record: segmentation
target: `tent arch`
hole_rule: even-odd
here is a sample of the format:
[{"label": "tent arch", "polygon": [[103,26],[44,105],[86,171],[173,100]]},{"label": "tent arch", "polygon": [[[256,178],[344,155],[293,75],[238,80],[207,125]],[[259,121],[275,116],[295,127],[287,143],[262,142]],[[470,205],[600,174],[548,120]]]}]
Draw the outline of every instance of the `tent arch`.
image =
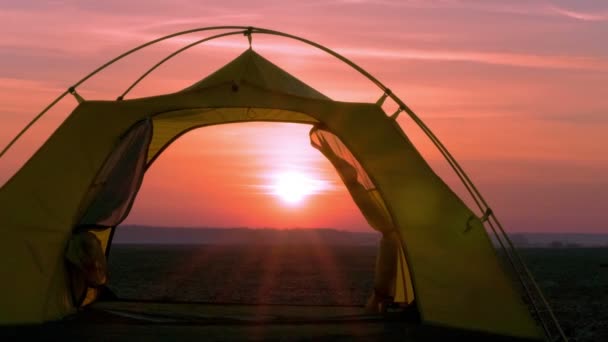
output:
[{"label": "tent arch", "polygon": [[[219,122],[213,118],[203,123],[199,122],[192,125],[186,126],[164,141],[152,152],[148,146],[144,170],[141,174],[142,179],[146,172],[164,151],[182,136],[194,130],[206,127],[236,123],[257,122],[275,122],[313,125],[310,133],[321,128],[327,132],[327,128],[310,114],[280,110],[276,113],[277,109],[267,108],[248,108],[206,108],[181,110],[155,114],[146,119],[153,123],[155,119],[160,120],[164,117],[170,117],[187,112],[196,117],[200,117],[197,113],[209,114],[214,111],[226,111],[236,115],[240,112],[249,112],[257,110],[271,112],[271,117],[262,118],[247,114],[246,117],[236,118],[228,118],[224,115]],[[397,235],[402,255],[398,257],[399,278],[395,287],[398,294],[396,301],[408,303],[412,301],[415,292],[411,273],[407,264],[407,246],[400,242],[404,240],[400,232],[393,223],[394,219],[391,210],[391,205],[384,200],[381,191],[375,184],[374,175],[366,171],[365,166],[361,165],[358,171],[371,182],[371,188],[365,190],[377,192],[378,196],[372,194],[366,199],[360,194],[356,194],[350,186],[346,184],[357,204],[372,228],[388,236],[393,233]],[[101,241],[105,254],[109,256],[114,234],[118,225],[124,220],[130,211],[137,194],[133,193],[123,215],[116,221],[106,226],[89,222],[83,225],[76,225],[74,230],[92,230]],[[379,222],[372,217],[380,215],[388,217],[387,221]],[[352,154],[349,148],[337,134],[338,142],[346,148],[348,154]],[[91,292],[86,303],[94,301],[95,294]],[[374,204],[372,208],[364,208],[362,203],[370,203]],[[353,154],[354,163],[361,164],[358,157]],[[338,169],[335,171],[344,179],[345,175]],[[154,135],[148,145],[154,145]],[[139,191],[139,185],[134,188],[135,193]],[[134,128],[128,127],[127,133]],[[141,125],[138,121],[134,126]],[[103,230],[110,229],[109,233]],[[136,183],[141,184],[141,179]],[[306,116],[308,120],[301,116]],[[378,211],[379,213],[369,212]]]},{"label": "tent arch", "polygon": [[[366,191],[372,191],[369,199],[363,198],[358,194],[352,191],[352,185],[345,184],[348,189],[372,228],[387,236],[394,234],[400,237],[400,233],[392,223],[388,224],[382,221],[379,225],[377,220],[369,219],[384,213],[370,212],[370,208],[362,207],[360,203],[376,203],[377,211],[386,211],[385,215],[389,216],[389,221],[393,221],[388,204],[383,200],[382,195],[374,196],[373,192],[378,192],[371,175],[366,172],[363,166],[361,166],[364,177],[370,178],[373,187]],[[409,269],[405,255],[405,246],[401,243],[402,239],[399,238],[395,263],[395,275],[393,288],[395,292],[395,302],[411,303],[414,297],[413,283],[411,279],[412,274]],[[186,134],[199,128],[236,123],[257,122],[276,122],[312,125],[311,133],[322,126],[318,121],[313,122],[282,119],[268,120],[248,119],[209,123],[200,124],[189,127],[178,132],[161,146],[155,153],[149,154],[145,167],[145,171],[141,173],[141,178],[163,152],[174,142]],[[137,194],[131,194],[131,199],[123,216],[118,220],[105,227],[101,224],[88,223],[83,225],[77,225],[74,231],[92,231],[100,240],[106,256],[110,253],[113,237],[121,221],[125,219],[132,207]],[[78,303],[88,304],[93,302],[96,297],[96,289],[90,288],[86,297]],[[151,117],[163,117],[164,112]],[[337,168],[336,172],[344,179],[343,175]],[[387,248],[385,243],[379,248]],[[251,108],[238,108],[245,111]],[[134,191],[139,191],[139,185]],[[290,112],[284,115],[295,114]],[[110,184],[113,180],[107,180]],[[141,179],[137,182],[141,185]],[[360,162],[355,159],[356,164]],[[128,131],[133,130],[129,127]]]},{"label": "tent arch", "polygon": [[[146,171],[150,168],[159,156],[174,142],[184,135],[192,131],[197,129],[211,126],[250,122],[275,122],[301,124],[311,125],[314,128],[322,127],[325,131],[327,128],[315,118],[311,115],[306,113],[299,113],[283,110],[279,110],[284,116],[279,116],[273,115],[275,118],[267,118],[263,119],[247,114],[247,117],[225,119],[225,117],[220,121],[212,119],[203,123],[199,122],[193,125],[190,125],[176,132],[152,151],[148,150],[148,154],[145,166]],[[181,110],[155,114],[149,117],[152,122],[156,119],[161,120],[162,117],[178,115],[184,112],[189,112],[196,116],[196,113],[202,112],[207,114],[211,111],[219,111],[240,112],[244,111],[249,112],[252,110],[275,111],[275,109],[267,108],[249,108],[229,108],[215,109],[211,108],[191,109]],[[375,184],[374,175],[367,172],[364,165],[362,165],[363,170],[372,183]],[[386,207],[388,215],[392,218],[390,203],[386,203],[383,199],[381,204]],[[349,148],[338,135],[336,135],[340,142],[345,145],[347,150],[351,153]],[[358,163],[361,163],[358,158],[354,156]],[[154,144],[154,136],[150,144]],[[303,117],[301,116],[307,116],[308,120]],[[296,118],[287,119],[294,116]],[[379,198],[382,199],[382,193]],[[398,230],[396,234],[400,234]],[[110,245],[111,239],[108,243]]]}]

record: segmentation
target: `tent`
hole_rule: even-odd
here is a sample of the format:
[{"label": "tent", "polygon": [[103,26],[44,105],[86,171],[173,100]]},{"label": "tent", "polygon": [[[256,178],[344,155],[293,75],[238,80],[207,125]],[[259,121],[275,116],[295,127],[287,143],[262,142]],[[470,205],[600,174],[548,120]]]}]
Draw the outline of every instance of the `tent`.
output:
[{"label": "tent", "polygon": [[[218,124],[255,121],[301,123],[314,126],[310,133],[311,143],[328,158],[342,178],[355,202],[374,229],[398,236],[398,274],[395,285],[395,299],[406,304],[415,301],[423,323],[508,336],[538,339],[544,335],[539,323],[531,314],[519,288],[501,263],[484,226],[492,211],[478,216],[435,174],[392,116],[386,114],[379,103],[351,103],[332,100],[268,61],[251,48],[214,73],[184,90],[169,94],[145,98],[102,101],[82,99],[72,87],[68,90],[79,99],[79,105],[34,155],[0,190],[0,226],[2,231],[0,272],[4,281],[0,286],[0,324],[41,322],[60,319],[73,312],[76,307],[96,301],[96,289],[89,288],[85,298],[74,298],[65,259],[66,246],[76,233],[91,232],[98,238],[104,251],[110,247],[115,228],[127,215],[139,188],[146,170],[173,141],[193,129]],[[251,28],[239,28],[239,34],[265,33],[272,32]],[[382,101],[393,94],[386,88]]]}]

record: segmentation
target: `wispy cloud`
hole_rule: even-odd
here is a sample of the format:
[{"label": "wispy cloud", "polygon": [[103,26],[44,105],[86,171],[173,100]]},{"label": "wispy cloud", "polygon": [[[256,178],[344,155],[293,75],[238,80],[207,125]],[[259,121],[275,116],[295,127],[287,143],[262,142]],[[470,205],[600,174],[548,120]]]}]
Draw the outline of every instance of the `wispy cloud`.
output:
[{"label": "wispy cloud", "polygon": [[608,60],[586,57],[543,55],[512,53],[506,53],[481,51],[435,50],[413,49],[391,50],[356,48],[344,48],[339,50],[349,55],[395,59],[408,59],[438,61],[451,61],[470,62],[487,64],[537,68],[562,69],[574,69],[604,71],[608,71]]},{"label": "wispy cloud", "polygon": [[[410,60],[478,63],[491,65],[548,69],[590,70],[591,71],[608,72],[608,60],[594,57],[542,54],[498,52],[479,50],[462,50],[454,49],[448,50],[412,48],[391,49],[359,46],[355,47],[335,47],[334,50],[351,59],[362,58],[382,60]],[[313,47],[297,43],[261,43],[255,42],[254,47],[261,52],[267,51],[272,53],[287,54],[296,57],[308,57],[321,56],[325,53]],[[134,32],[127,34],[123,32],[110,29],[95,30],[96,34],[137,41],[144,41],[151,40],[158,37],[150,33]],[[237,50],[243,50],[246,46],[246,42],[216,40],[205,43],[210,46]],[[191,37],[183,37],[171,40],[172,44],[181,45],[194,41]]]},{"label": "wispy cloud", "polygon": [[[548,2],[538,1],[524,1],[520,0],[502,1],[493,0],[485,1],[463,0],[338,0],[334,3],[339,4],[377,6],[417,9],[455,10],[454,9],[493,13],[513,14],[525,16],[566,17],[573,19],[585,21],[604,21],[608,20],[608,10],[605,9],[593,12],[583,10],[567,9]],[[583,3],[573,2],[569,5],[583,7]]]},{"label": "wispy cloud", "polygon": [[567,17],[573,19],[584,21],[608,21],[608,11],[602,11],[598,13],[590,13],[578,11],[570,10],[562,8],[552,5],[546,7],[551,11],[562,16]]},{"label": "wispy cloud", "polygon": [[[546,69],[557,69],[586,70],[608,72],[608,61],[604,58],[591,57],[583,55],[571,55],[567,54],[561,55],[543,53],[507,52],[499,52],[488,50],[474,50],[463,48],[459,49],[417,48],[391,48],[365,47],[365,42],[360,42],[355,46],[338,46],[333,49],[349,58],[368,58],[382,60],[411,60],[478,63],[494,65]],[[325,54],[316,48],[299,43],[294,43],[277,37],[278,43],[260,42],[254,41],[254,47],[262,52],[267,51],[274,53],[287,54],[297,57],[306,57],[321,56]],[[92,31],[97,35],[129,40],[134,41],[148,41],[159,37],[151,32],[133,31],[126,33],[122,30],[110,29],[96,29]],[[211,46],[223,48],[240,50],[246,47],[246,41],[224,40],[220,39],[204,43]],[[170,40],[170,44],[181,45],[191,43],[194,39],[188,35]]]}]

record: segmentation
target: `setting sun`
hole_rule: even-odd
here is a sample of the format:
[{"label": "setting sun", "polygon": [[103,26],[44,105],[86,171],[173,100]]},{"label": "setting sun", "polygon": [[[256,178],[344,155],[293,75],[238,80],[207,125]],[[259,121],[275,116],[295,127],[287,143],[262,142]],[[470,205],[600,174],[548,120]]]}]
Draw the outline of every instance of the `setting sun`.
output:
[{"label": "setting sun", "polygon": [[302,202],[307,197],[325,189],[326,187],[325,182],[321,181],[301,172],[291,171],[277,173],[274,177],[272,186],[271,184],[272,193],[284,202],[290,204],[297,204]]}]

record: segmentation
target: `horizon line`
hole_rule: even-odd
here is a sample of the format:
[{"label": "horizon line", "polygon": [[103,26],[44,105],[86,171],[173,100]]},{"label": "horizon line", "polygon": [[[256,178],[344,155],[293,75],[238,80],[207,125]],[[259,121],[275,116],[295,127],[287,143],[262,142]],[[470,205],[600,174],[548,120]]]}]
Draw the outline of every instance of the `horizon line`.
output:
[{"label": "horizon line", "polygon": [[[188,229],[220,229],[232,230],[236,229],[255,230],[273,230],[282,231],[305,230],[327,230],[350,233],[364,233],[362,234],[376,233],[380,234],[380,232],[370,228],[366,231],[360,230],[345,229],[325,227],[285,227],[281,228],[273,227],[236,227],[204,226],[184,226],[180,225],[174,226],[158,226],[142,224],[132,224],[121,224],[116,227],[131,227],[150,228],[173,229],[177,228]],[[513,232],[507,232],[508,235],[523,234],[549,234],[572,235],[608,235],[608,232],[573,232],[571,231],[563,232],[531,231],[517,231]]]}]

